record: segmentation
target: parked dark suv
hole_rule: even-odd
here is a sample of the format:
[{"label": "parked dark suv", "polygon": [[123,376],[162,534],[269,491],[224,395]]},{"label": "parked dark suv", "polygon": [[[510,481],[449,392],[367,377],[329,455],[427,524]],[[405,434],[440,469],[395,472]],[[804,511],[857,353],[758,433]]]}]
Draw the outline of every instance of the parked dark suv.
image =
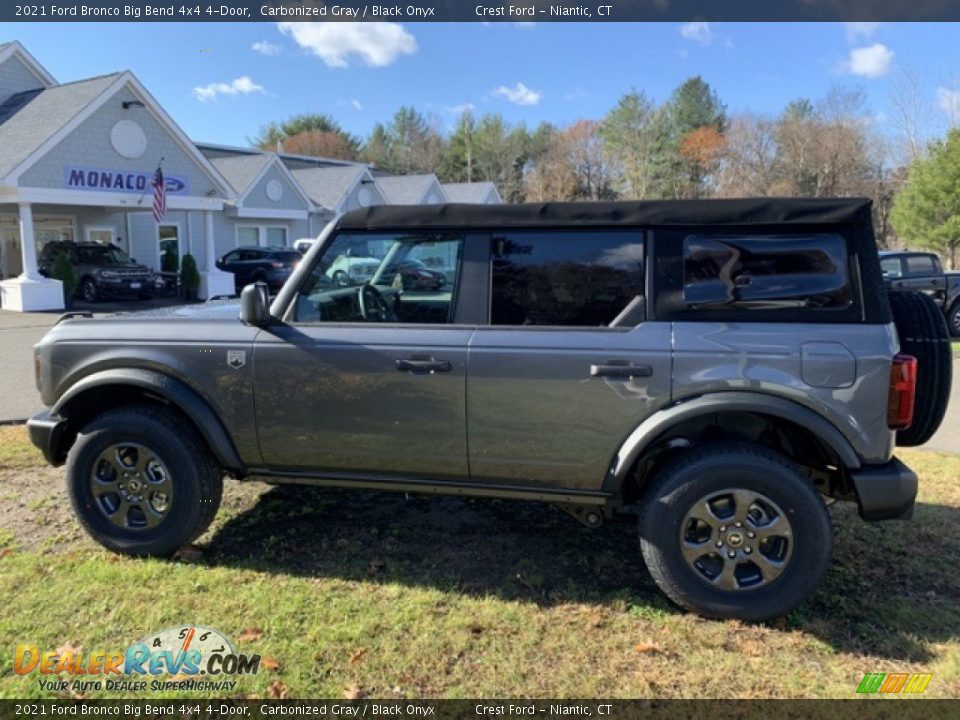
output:
[{"label": "parked dark suv", "polygon": [[945,272],[937,255],[930,252],[904,251],[886,251],[880,253],[881,267],[886,284],[891,290],[921,292],[931,297],[944,312],[951,332],[954,337],[960,337],[960,272]]},{"label": "parked dark suv", "polygon": [[139,264],[118,247],[101,243],[52,241],[44,246],[38,261],[38,269],[42,275],[51,276],[56,258],[60,253],[66,252],[73,266],[77,282],[76,295],[89,303],[110,297],[135,296],[145,300],[154,297],[156,276],[149,267]]},{"label": "parked dark suv", "polygon": [[[219,506],[224,474],[241,480],[543,501],[563,509],[591,528],[618,513],[637,516],[642,555],[655,581],[674,602],[708,616],[757,620],[786,614],[814,591],[830,565],[832,534],[825,498],[854,502],[865,521],[909,518],[917,490],[917,476],[893,455],[896,447],[925,443],[942,420],[952,364],[944,317],[926,294],[886,292],[866,199],[758,199],[497,206],[483,205],[383,206],[350,212],[327,227],[271,304],[262,283],[245,287],[238,304],[179,309],[173,315],[63,320],[35,347],[37,384],[49,409],[29,421],[31,437],[52,464],[67,464],[67,485],[76,516],[96,541],[117,552],[167,556],[205,531]],[[410,259],[445,269],[446,282],[411,286],[395,282],[397,266]]]},{"label": "parked dark suv", "polygon": [[246,246],[238,248],[223,255],[216,264],[219,269],[233,274],[236,291],[251,283],[264,282],[273,293],[279,290],[302,259],[301,253],[294,248]]}]

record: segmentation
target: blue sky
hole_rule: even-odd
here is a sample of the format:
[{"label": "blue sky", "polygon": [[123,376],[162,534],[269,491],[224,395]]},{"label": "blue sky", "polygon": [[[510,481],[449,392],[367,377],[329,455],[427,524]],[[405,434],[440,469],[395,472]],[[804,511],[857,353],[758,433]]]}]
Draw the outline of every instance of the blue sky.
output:
[{"label": "blue sky", "polygon": [[387,119],[400,105],[412,105],[448,126],[460,106],[472,105],[476,112],[498,111],[512,122],[545,120],[561,124],[581,118],[600,118],[631,85],[662,101],[683,79],[700,73],[717,91],[732,112],[775,113],[793,98],[822,96],[833,84],[861,85],[868,93],[870,112],[882,127],[891,114],[890,93],[902,68],[910,68],[920,77],[922,100],[930,106],[929,133],[943,132],[950,109],[960,116],[960,26],[951,24],[675,24],[538,23],[534,24],[387,24],[305,23],[287,27],[271,24],[148,23],[4,24],[0,39],[18,39],[62,82],[127,68],[133,71],[194,140],[243,145],[266,122],[309,111],[330,113],[349,131],[363,135],[378,119]]}]

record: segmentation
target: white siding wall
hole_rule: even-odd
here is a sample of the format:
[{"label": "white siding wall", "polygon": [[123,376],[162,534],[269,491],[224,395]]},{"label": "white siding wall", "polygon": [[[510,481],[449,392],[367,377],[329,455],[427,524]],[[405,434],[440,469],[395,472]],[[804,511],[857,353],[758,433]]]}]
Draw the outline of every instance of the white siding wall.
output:
[{"label": "white siding wall", "polygon": [[0,66],[0,103],[14,94],[25,91],[44,87],[43,83],[29,70],[25,64],[15,57],[11,57]]},{"label": "white siding wall", "polygon": [[[20,177],[20,187],[65,188],[64,168],[73,166],[134,172],[153,173],[162,156],[164,174],[183,178],[189,183],[189,195],[201,197],[214,190],[213,183],[207,178],[200,165],[179,146],[171,135],[154,118],[146,108],[133,107],[126,110],[122,109],[122,101],[137,100],[133,93],[126,89],[119,92]],[[136,121],[143,129],[147,137],[147,147],[144,155],[136,159],[126,159],[115,151],[110,140],[110,132],[117,122],[124,119]],[[149,209],[152,195],[148,191],[144,197]],[[113,193],[104,192],[105,200]]]}]

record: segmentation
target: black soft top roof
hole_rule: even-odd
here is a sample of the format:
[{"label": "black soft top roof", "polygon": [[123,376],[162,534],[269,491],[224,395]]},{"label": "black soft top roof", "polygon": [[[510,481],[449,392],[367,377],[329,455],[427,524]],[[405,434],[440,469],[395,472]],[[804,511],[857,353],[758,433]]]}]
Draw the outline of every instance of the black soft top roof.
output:
[{"label": "black soft top roof", "polygon": [[837,225],[871,224],[870,200],[865,198],[751,198],[745,199],[673,200],[601,202],[558,202],[505,205],[445,204],[410,206],[376,206],[349,212],[339,220],[340,229],[357,230],[432,228],[485,228],[581,226],[654,226],[822,224]]}]

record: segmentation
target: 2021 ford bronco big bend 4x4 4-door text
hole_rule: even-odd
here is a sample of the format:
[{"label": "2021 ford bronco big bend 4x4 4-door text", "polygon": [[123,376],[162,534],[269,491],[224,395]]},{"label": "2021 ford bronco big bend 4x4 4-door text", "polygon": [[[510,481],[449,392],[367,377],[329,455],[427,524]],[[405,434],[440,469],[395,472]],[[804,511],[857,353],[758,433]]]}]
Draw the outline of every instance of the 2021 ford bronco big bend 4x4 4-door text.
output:
[{"label": "2021 ford bronco big bend 4x4 4-door text", "polygon": [[[909,517],[917,489],[917,476],[893,456],[894,446],[924,443],[941,422],[950,383],[951,358],[943,316],[926,295],[885,291],[867,200],[758,200],[489,206],[375,207],[347,214],[329,225],[270,306],[264,286],[246,286],[237,307],[212,305],[163,317],[66,318],[36,346],[37,382],[49,410],[29,421],[31,436],[52,464],[66,463],[69,495],[79,519],[96,540],[112,550],[139,555],[168,555],[203,532],[217,511],[224,478],[540,500],[564,506],[589,526],[617,512],[637,513],[642,555],[658,585],[677,603],[710,617],[767,618],[788,612],[812,592],[829,566],[832,538],[825,498],[855,501],[866,521]],[[405,263],[432,267],[438,282],[412,285],[396,277]],[[377,264],[368,273],[333,277],[353,257]]]}]

